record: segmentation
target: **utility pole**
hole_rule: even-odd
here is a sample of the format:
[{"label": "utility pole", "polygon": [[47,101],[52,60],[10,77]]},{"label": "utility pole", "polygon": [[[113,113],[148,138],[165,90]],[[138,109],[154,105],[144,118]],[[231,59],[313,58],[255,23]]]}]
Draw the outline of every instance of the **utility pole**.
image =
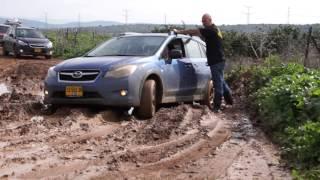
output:
[{"label": "utility pole", "polygon": [[128,24],[128,20],[129,14],[128,9],[125,9],[124,12],[125,24],[127,25]]},{"label": "utility pole", "polygon": [[290,7],[288,7],[287,18],[287,24],[290,24],[290,21],[291,11]]},{"label": "utility pole", "polygon": [[251,8],[250,6],[244,6],[247,8],[247,12],[245,13],[247,20],[247,24],[250,24]]},{"label": "utility pole", "polygon": [[46,27],[44,28],[48,29],[48,23],[47,12],[45,12],[45,25]]},{"label": "utility pole", "polygon": [[168,15],[164,14],[164,24],[167,25],[167,16]]},{"label": "utility pole", "polygon": [[78,27],[80,30],[81,22],[81,17],[79,12],[78,17]]}]

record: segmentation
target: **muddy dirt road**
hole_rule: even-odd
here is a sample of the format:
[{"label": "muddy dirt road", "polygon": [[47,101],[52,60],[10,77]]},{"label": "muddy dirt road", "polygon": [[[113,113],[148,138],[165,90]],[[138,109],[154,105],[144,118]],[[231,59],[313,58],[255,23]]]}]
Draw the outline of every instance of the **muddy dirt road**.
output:
[{"label": "muddy dirt road", "polygon": [[42,82],[49,67],[59,62],[59,60],[27,59],[16,60],[0,56],[0,177],[4,179],[110,179],[234,179],[291,179],[289,173],[279,161],[279,151],[264,137],[263,133],[252,126],[249,120],[238,105],[224,110],[222,114],[213,114],[206,107],[195,104],[185,104],[160,108],[155,117],[149,120],[139,120],[134,117],[120,111],[99,107],[60,107],[53,114],[47,115],[42,112],[42,93],[43,87]]}]

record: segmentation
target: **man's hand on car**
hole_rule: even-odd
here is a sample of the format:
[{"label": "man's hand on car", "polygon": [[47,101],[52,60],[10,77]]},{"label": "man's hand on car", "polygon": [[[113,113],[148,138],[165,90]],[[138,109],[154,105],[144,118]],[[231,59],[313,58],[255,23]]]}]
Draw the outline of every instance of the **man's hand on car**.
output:
[{"label": "man's hand on car", "polygon": [[179,32],[179,30],[175,29],[171,30],[173,31],[176,36]]},{"label": "man's hand on car", "polygon": [[173,32],[176,34],[183,34],[192,36],[195,35],[196,36],[200,36],[200,32],[199,29],[184,30],[181,30],[173,29]]}]

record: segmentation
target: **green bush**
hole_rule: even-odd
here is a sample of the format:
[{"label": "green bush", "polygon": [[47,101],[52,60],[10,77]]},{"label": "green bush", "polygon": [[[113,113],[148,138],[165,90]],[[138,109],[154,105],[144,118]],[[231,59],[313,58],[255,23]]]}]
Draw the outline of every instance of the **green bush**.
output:
[{"label": "green bush", "polygon": [[247,92],[251,102],[251,107],[257,111],[259,122],[264,129],[272,138],[276,142],[283,148],[283,155],[290,165],[294,169],[293,174],[296,179],[320,179],[320,71],[306,68],[299,64],[281,64],[280,58],[272,56],[267,59],[263,65],[254,67],[247,70],[242,74],[250,74],[249,78],[246,82]]},{"label": "green bush", "polygon": [[301,65],[291,64],[281,66],[281,67],[277,73],[272,74],[272,69],[270,72],[273,78],[263,87],[258,90],[254,95],[256,99],[254,104],[258,106],[259,114],[267,121],[264,121],[265,125],[272,130],[282,130],[289,125],[299,124],[304,121],[314,117],[313,121],[320,117],[310,116],[310,112],[308,112],[308,106],[313,102],[311,97],[313,97],[312,92],[318,90],[320,86],[320,74],[310,70],[304,69]]}]

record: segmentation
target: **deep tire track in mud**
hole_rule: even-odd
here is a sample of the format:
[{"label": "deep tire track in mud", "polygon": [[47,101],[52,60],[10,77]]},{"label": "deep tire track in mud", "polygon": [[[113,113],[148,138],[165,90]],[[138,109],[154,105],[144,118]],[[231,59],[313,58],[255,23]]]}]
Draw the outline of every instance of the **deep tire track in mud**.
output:
[{"label": "deep tire track in mud", "polygon": [[185,104],[161,108],[152,119],[141,121],[118,110],[102,107],[68,106],[59,108],[50,115],[43,113],[42,94],[43,80],[49,67],[59,62],[59,60],[42,60],[20,59],[16,60],[0,57],[0,83],[4,83],[11,92],[0,95],[0,177],[5,178],[32,179],[76,179],[153,179],[157,178],[176,179],[290,179],[289,174],[279,161],[279,151],[264,136],[260,131],[253,128],[250,122],[237,106],[227,109],[221,114],[213,114],[207,107],[196,104]]}]

